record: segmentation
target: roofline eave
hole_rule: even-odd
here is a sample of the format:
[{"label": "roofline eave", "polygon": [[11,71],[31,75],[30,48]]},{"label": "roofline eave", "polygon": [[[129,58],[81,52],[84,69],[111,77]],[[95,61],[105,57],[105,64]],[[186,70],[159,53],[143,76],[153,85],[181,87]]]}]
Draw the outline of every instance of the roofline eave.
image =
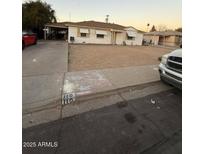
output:
[{"label": "roofline eave", "polygon": [[117,31],[122,31],[123,33],[124,30],[115,29],[111,28],[106,28],[93,26],[89,26],[77,25],[69,24],[65,24],[66,26],[71,27],[80,27],[87,28],[100,29],[104,30]]}]

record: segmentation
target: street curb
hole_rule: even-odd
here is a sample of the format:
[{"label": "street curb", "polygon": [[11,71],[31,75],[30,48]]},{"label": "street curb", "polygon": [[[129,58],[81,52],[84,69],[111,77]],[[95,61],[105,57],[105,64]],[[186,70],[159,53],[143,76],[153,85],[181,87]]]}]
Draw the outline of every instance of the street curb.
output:
[{"label": "street curb", "polygon": [[[134,85],[125,87],[118,88],[110,90],[104,91],[99,92],[85,95],[77,97],[77,100],[74,102],[72,103],[79,103],[84,101],[88,101],[89,100],[98,98],[106,96],[110,96],[110,95],[126,92],[131,90],[129,89],[137,90],[135,89],[142,90],[148,87],[153,86],[161,82],[162,81],[157,80],[159,81],[156,81],[148,83],[143,83],[138,85]],[[67,105],[69,105],[68,103]],[[66,106],[65,104],[64,106]]]},{"label": "street curb", "polygon": [[139,98],[156,93],[169,90],[173,88],[167,85],[166,85],[159,81],[154,81],[156,82],[147,83],[120,88],[113,90],[101,92],[84,96],[78,97],[78,99],[74,102],[70,104],[64,105],[62,105],[61,100],[58,101],[58,105],[48,108],[49,107],[39,110],[34,110],[34,112],[24,114],[23,117],[23,128],[33,127],[34,126],[53,121],[60,120],[60,119],[72,116],[97,109],[115,104],[121,102],[125,100],[130,100]]},{"label": "street curb", "polygon": [[[63,106],[63,114],[62,118],[70,117],[71,116],[85,112],[93,110],[107,106],[121,102],[140,98],[149,95],[173,89],[174,88],[167,85],[166,85],[159,81],[154,82],[138,85],[121,88],[115,90],[98,93],[89,96],[85,96],[79,99],[79,98],[74,102],[70,104],[67,104]],[[113,96],[118,97],[120,98],[115,98],[115,100],[113,101],[109,99],[111,98],[108,98]],[[95,100],[100,100],[101,103],[99,103]],[[87,104],[87,106],[84,105]]]}]

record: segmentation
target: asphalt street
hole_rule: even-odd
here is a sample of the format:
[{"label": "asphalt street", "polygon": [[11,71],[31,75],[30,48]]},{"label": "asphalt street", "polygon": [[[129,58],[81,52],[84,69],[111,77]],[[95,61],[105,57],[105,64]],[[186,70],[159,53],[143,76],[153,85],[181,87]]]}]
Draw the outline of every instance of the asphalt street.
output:
[{"label": "asphalt street", "polygon": [[182,153],[182,97],[181,92],[176,89],[171,90],[128,101],[124,101],[110,106],[83,113],[70,117],[24,129],[23,130],[22,147],[23,145],[23,154],[102,154],[140,154],[138,153],[147,154],[178,154]]}]

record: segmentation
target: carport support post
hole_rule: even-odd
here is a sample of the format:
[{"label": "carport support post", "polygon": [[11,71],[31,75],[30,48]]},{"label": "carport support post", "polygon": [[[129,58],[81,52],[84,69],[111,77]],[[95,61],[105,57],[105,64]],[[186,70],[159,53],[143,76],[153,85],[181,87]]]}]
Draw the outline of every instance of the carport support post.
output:
[{"label": "carport support post", "polygon": [[47,38],[46,33],[47,33],[46,26],[44,29],[44,40],[48,39]]},{"label": "carport support post", "polygon": [[115,43],[115,32],[113,31],[111,31],[111,44],[114,45]]}]

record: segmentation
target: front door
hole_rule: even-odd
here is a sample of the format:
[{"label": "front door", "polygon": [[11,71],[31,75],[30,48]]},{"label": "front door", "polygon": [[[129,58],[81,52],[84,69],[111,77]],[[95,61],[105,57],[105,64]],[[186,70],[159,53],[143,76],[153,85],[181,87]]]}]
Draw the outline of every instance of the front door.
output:
[{"label": "front door", "polygon": [[111,34],[112,34],[111,37],[111,42],[112,44],[116,44],[116,32],[113,31]]}]

